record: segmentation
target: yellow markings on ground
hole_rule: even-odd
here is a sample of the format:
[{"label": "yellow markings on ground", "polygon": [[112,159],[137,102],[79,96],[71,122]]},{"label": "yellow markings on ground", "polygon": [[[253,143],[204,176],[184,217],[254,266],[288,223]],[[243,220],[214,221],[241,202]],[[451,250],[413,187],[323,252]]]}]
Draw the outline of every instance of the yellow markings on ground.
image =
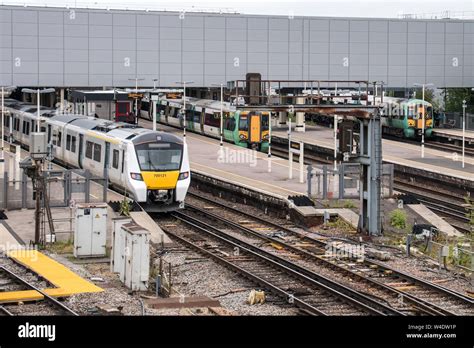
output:
[{"label": "yellow markings on ground", "polygon": [[[81,293],[87,293],[102,292],[103,289],[84,279],[60,263],[41,253],[36,250],[28,250],[20,249],[8,252],[8,256],[53,284],[56,288],[41,289],[45,293],[54,297],[63,297]],[[41,300],[44,296],[35,290],[27,290],[23,291],[0,292],[0,302],[12,302]]]}]

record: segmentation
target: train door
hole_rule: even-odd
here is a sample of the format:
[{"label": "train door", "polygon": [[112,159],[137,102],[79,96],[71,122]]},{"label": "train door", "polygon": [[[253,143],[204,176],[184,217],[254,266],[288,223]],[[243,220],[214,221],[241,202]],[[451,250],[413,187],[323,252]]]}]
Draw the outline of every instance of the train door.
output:
[{"label": "train door", "polygon": [[123,122],[127,122],[128,116],[130,113],[130,104],[127,100],[127,102],[116,102],[116,111],[115,116],[116,114],[116,119],[114,119],[118,122],[122,121]]},{"label": "train door", "polygon": [[51,125],[48,125],[47,130],[47,143],[48,145],[51,141]]},{"label": "train door", "polygon": [[202,110],[200,120],[200,130],[201,134],[204,134],[204,126],[205,112],[205,108],[202,108]]},{"label": "train door", "polygon": [[110,144],[109,142],[105,142],[105,148],[104,165],[104,178],[108,178],[108,173],[110,158]]},{"label": "train door", "polygon": [[261,139],[261,119],[260,114],[252,114],[250,115],[249,124],[249,133],[250,131],[249,138],[249,142],[252,143],[259,143]]},{"label": "train door", "polygon": [[83,136],[84,138],[83,134],[79,134],[79,140],[78,157],[78,165],[80,169],[83,169],[83,162],[82,164],[83,158],[83,145],[84,141]]}]

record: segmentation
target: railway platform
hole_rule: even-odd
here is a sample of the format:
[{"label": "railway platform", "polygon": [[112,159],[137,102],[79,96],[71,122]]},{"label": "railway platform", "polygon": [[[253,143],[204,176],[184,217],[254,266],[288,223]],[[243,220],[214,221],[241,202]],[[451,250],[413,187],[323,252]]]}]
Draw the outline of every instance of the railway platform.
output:
[{"label": "railway platform", "polygon": [[[245,190],[251,190],[266,195],[276,197],[291,206],[287,196],[302,195],[307,195],[307,183],[299,183],[299,168],[297,163],[293,163],[293,179],[288,179],[289,166],[288,160],[277,157],[272,157],[272,172],[268,173],[268,159],[267,154],[260,152],[253,152],[228,143],[224,143],[223,158],[219,156],[219,140],[192,133],[188,131],[186,137],[190,154],[190,164],[193,172],[226,182],[231,182]],[[297,207],[293,209],[301,216],[308,219],[315,218],[321,220],[325,210],[332,216],[336,215],[354,228],[357,228],[358,220],[358,215],[350,209],[344,208],[335,208],[319,209],[315,207]],[[293,139],[302,139],[328,148],[332,145],[330,135],[332,130],[319,127],[310,127],[308,132],[303,134],[293,133]],[[396,147],[390,156],[393,160],[406,165],[409,160],[401,157],[404,153],[404,148]],[[158,124],[156,129],[180,135],[182,131],[174,127]],[[441,151],[434,151],[434,154],[426,152],[425,160],[431,161],[436,160],[435,154]],[[449,172],[464,177],[468,176],[467,170],[456,173],[454,168]],[[286,136],[286,130],[275,130],[274,136]],[[151,128],[151,121],[141,120],[141,126]],[[420,162],[413,158],[414,165],[423,166]],[[469,160],[472,164],[467,164],[474,168],[474,158]],[[445,171],[444,167],[438,171]],[[395,157],[396,152],[400,157]],[[433,163],[429,166],[436,167]],[[386,148],[390,146],[388,145],[384,144]],[[449,231],[453,229],[446,227]],[[455,163],[453,166],[461,163]],[[304,176],[306,180],[306,171]],[[241,161],[237,161],[240,157]],[[420,216],[424,216],[423,212]]]},{"label": "railway platform", "polygon": [[[440,138],[445,138],[449,141],[458,141],[458,142],[462,141],[462,130],[460,129],[448,129],[438,128],[433,131],[433,136]],[[474,144],[474,131],[465,130],[465,138],[466,144]]]},{"label": "railway platform", "polygon": [[[466,180],[474,181],[474,158],[469,156],[465,156],[465,169],[461,165],[461,153],[456,154],[429,148],[425,146],[425,155],[423,159],[421,156],[421,146],[401,141],[383,139],[383,158],[384,162],[396,164],[431,172],[450,176]],[[292,132],[292,141],[300,141],[333,150],[334,148],[334,131],[330,128],[318,126],[307,126],[305,133],[296,132]],[[274,128],[272,131],[274,137],[283,138],[287,139],[288,128]]]},{"label": "railway platform", "polygon": [[[29,269],[33,272],[39,275],[50,283],[54,285],[54,288],[40,289],[49,296],[58,297],[63,297],[70,296],[75,294],[84,293],[102,292],[104,290],[99,287],[77,275],[65,266],[36,250],[26,249],[10,250],[7,255],[18,263]],[[13,302],[18,302],[42,300],[44,296],[39,292],[35,290],[23,290],[19,291],[9,291],[0,293],[0,303]]]},{"label": "railway platform", "polygon": [[[34,209],[30,209],[35,205],[32,196],[31,180],[27,179],[27,187],[27,209],[13,209],[5,211],[8,220],[0,220],[0,248],[9,249],[5,246],[20,244],[27,244],[34,239]],[[76,192],[72,194],[73,202],[68,206],[52,207],[51,211],[55,228],[59,232],[55,233],[56,240],[65,241],[72,239],[73,233],[74,204],[84,201],[84,192]],[[146,212],[142,211],[133,213],[132,219],[138,224],[151,232],[152,242],[159,244],[162,240],[165,244],[170,242],[168,237]],[[103,185],[98,182],[91,181],[90,186],[90,196],[91,202],[100,202],[103,198]],[[63,198],[63,191],[60,184],[56,186],[51,186],[49,190],[50,197],[50,201],[61,201]],[[16,185],[12,183],[9,188],[10,193],[7,200],[11,203],[16,200],[21,201],[20,185]],[[107,242],[110,246],[113,226],[112,220],[116,215],[112,208],[108,207],[108,216]],[[124,196],[113,190],[107,189],[107,201],[119,201],[123,200]],[[10,153],[8,145],[6,153],[4,168],[8,172],[11,167],[9,162],[14,160],[14,156]],[[21,161],[28,156],[28,152],[21,148],[20,153]],[[4,185],[0,176],[0,201],[2,200],[2,192]],[[52,170],[61,170],[63,168],[51,162]],[[9,179],[12,180],[21,176],[9,173]],[[0,208],[4,206],[4,202],[0,202]],[[73,174],[73,178],[79,175]],[[19,204],[11,204],[18,207]],[[50,163],[46,163],[46,167]]]}]

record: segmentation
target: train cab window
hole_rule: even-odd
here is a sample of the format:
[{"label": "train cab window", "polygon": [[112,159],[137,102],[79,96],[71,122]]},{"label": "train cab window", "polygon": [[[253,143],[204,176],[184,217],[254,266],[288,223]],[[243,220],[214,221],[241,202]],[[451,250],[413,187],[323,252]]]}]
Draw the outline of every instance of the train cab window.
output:
[{"label": "train cab window", "polygon": [[100,162],[101,160],[101,145],[97,144],[94,143],[94,149],[93,153],[94,157],[94,161]]},{"label": "train cab window", "polygon": [[248,119],[246,115],[244,116],[241,115],[240,117],[239,126],[239,130],[244,131],[248,131]]},{"label": "train cab window", "polygon": [[76,151],[76,138],[77,137],[73,136],[71,138],[71,152],[75,153]]},{"label": "train cab window", "polygon": [[86,158],[92,159],[93,151],[93,143],[89,141],[86,141],[86,150],[85,154]]},{"label": "train cab window", "polygon": [[119,151],[117,150],[113,150],[112,167],[116,169],[118,169],[119,165]]},{"label": "train cab window", "polygon": [[71,149],[71,135],[67,134],[66,141],[66,150],[70,151]]},{"label": "train cab window", "polygon": [[263,113],[261,117],[262,126],[262,130],[268,130],[269,128],[269,115],[265,113]]}]

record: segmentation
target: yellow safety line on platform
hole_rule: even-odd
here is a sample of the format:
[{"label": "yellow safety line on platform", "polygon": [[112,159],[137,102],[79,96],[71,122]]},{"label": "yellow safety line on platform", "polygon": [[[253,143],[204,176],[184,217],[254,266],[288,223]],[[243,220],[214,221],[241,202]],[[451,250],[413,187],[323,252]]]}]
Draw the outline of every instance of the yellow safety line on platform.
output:
[{"label": "yellow safety line on platform", "polygon": [[[41,253],[36,250],[23,250],[13,250],[8,252],[8,256],[27,268],[44,278],[49,282],[53,284],[57,288],[41,289],[48,295],[56,297],[62,297],[82,293],[102,292],[103,289],[82,278],[60,263]],[[23,291],[16,291],[0,293],[0,302],[12,302],[32,300],[39,300],[43,298],[41,294],[33,290],[27,290]]]}]

